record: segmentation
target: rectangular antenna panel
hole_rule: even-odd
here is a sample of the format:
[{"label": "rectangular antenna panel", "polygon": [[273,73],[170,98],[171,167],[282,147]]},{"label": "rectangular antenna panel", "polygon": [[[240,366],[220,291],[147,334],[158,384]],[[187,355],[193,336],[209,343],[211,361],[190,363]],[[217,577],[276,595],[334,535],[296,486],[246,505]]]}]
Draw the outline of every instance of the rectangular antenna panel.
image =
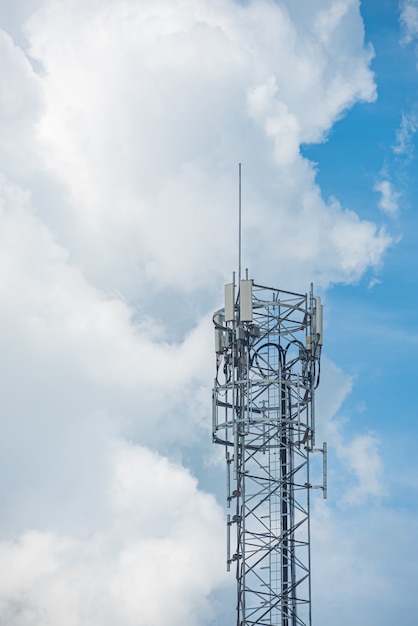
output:
[{"label": "rectangular antenna panel", "polygon": [[253,280],[240,280],[240,322],[253,322],[252,296],[252,292]]},{"label": "rectangular antenna panel", "polygon": [[[215,327],[215,350],[217,354],[222,354],[223,350],[225,346],[225,331],[220,328]],[[221,313],[217,313],[214,317],[214,323],[220,325],[224,325],[224,317]]]},{"label": "rectangular antenna panel", "polygon": [[225,306],[224,310],[225,318],[225,322],[230,322],[235,320],[235,283],[230,283],[225,285]]},{"label": "rectangular antenna panel", "polygon": [[316,300],[316,333],[319,335],[318,340],[318,345],[322,346],[323,344],[323,304],[322,306],[320,297],[317,297]]}]

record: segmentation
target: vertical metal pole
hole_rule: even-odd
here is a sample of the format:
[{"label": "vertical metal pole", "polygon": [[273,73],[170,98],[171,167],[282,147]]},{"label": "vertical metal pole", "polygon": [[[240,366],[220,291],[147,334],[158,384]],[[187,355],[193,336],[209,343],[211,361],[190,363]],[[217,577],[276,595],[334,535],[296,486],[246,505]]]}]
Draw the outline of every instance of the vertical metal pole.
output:
[{"label": "vertical metal pole", "polygon": [[[241,163],[239,163],[239,218],[239,249],[238,270],[238,280],[241,281],[241,234],[242,230],[241,221],[241,170]],[[237,283],[240,284],[240,282]]]},{"label": "vertical metal pole", "polygon": [[287,477],[288,469],[288,456],[287,425],[285,384],[281,382],[280,395],[280,427],[281,431],[280,450],[280,472],[281,494],[281,521],[282,543],[282,580],[281,584],[282,606],[282,617],[281,626],[288,626],[289,606],[289,597],[288,593],[289,587],[289,540],[288,536],[289,524],[289,505],[288,481]]},{"label": "vertical metal pole", "polygon": [[[311,626],[312,622],[312,604],[311,600],[312,594],[311,567],[311,548],[310,550],[311,542],[310,513],[310,489],[308,486],[307,493],[307,510],[308,514],[307,523],[307,531],[308,553],[307,555],[308,569],[308,622],[307,626]],[[309,461],[310,451],[307,447],[307,480],[309,486],[310,480],[310,468]]]},{"label": "vertical metal pole", "polygon": [[310,325],[311,347],[311,375],[310,396],[311,400],[310,404],[311,422],[311,441],[310,450],[314,449],[316,438],[315,411],[315,403],[313,402],[314,382],[313,378],[315,371],[316,366],[315,361],[315,357],[316,343],[313,336],[315,332],[316,321],[314,322],[316,314],[314,307],[313,285],[311,282],[310,293],[310,303],[311,321]]},{"label": "vertical metal pole", "polygon": [[323,498],[326,499],[327,497],[327,444],[325,441],[323,444]]}]

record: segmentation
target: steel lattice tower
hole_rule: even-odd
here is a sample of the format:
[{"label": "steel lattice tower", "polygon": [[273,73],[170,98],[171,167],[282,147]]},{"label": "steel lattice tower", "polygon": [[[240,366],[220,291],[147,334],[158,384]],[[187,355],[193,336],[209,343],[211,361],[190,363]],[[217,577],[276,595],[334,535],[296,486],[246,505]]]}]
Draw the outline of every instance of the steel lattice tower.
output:
[{"label": "steel lattice tower", "polygon": [[[227,474],[227,505],[231,512],[227,517],[227,569],[235,563],[237,586],[237,626],[311,626],[310,489],[309,459],[315,448],[314,392],[319,380],[322,339],[322,306],[319,298],[314,298],[312,288],[308,296],[259,285],[248,279],[240,281],[237,296],[235,282],[225,286],[225,306],[214,314],[217,366],[217,371],[213,393],[213,441],[225,446]],[[324,474],[323,483],[320,487],[326,496],[325,468],[326,462],[326,443],[322,447]]]}]

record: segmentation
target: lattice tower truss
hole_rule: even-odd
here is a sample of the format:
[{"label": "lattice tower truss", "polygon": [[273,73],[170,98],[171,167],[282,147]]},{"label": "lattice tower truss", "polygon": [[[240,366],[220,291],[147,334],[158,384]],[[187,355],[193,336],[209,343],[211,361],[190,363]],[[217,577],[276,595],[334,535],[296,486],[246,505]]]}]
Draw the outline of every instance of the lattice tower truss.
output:
[{"label": "lattice tower truss", "polygon": [[[217,371],[213,393],[213,441],[225,447],[227,476],[227,570],[235,566],[237,586],[237,626],[311,626],[310,490],[319,487],[326,498],[326,443],[319,449],[315,449],[315,426],[314,393],[319,381],[322,340],[322,306],[319,298],[314,298],[312,288],[309,294],[297,294],[256,284],[251,280],[241,280],[237,291],[235,281],[225,286],[225,306],[214,314]],[[310,454],[317,450],[323,453],[323,477],[321,486],[310,483]]]}]

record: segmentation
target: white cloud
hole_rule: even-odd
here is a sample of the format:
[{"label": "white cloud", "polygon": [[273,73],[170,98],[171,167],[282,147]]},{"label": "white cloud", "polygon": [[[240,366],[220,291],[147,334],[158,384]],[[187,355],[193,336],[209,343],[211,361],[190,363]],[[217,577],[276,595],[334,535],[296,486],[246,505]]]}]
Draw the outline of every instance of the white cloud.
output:
[{"label": "white cloud", "polygon": [[352,378],[346,374],[324,355],[321,359],[321,377],[320,384],[316,393],[316,404],[318,417],[317,421],[318,441],[334,439],[334,423],[333,419],[341,407],[342,403],[352,390],[353,382]]},{"label": "white cloud", "polygon": [[376,285],[381,284],[382,281],[376,277],[373,277],[369,282],[368,288],[371,289],[376,286]]},{"label": "white cloud", "polygon": [[0,77],[0,172],[7,172],[16,180],[21,181],[27,184],[31,169],[39,165],[39,156],[36,148],[38,144],[36,133],[36,125],[42,112],[44,103],[40,80],[33,71],[32,67],[23,51],[15,45],[9,34],[0,28],[0,57],[2,61],[2,71]]},{"label": "white cloud", "polygon": [[[236,162],[244,161],[244,238],[249,248],[259,247],[262,238],[264,254],[259,263],[249,250],[253,272],[266,265],[265,257],[274,255],[281,262],[299,239],[307,243],[292,260],[296,282],[300,284],[318,276],[321,283],[356,280],[368,265],[377,263],[390,240],[386,234],[321,199],[310,166],[299,155],[300,142],[322,141],[333,124],[355,101],[375,99],[375,87],[369,65],[373,53],[364,47],[357,5],[349,2],[317,10],[302,28],[282,5],[260,2],[243,5],[225,1],[215,5],[202,0],[192,6],[185,2],[127,3],[115,0],[104,5],[64,3],[58,12],[56,3],[46,3],[27,25],[30,50],[45,69],[41,82],[47,107],[40,121],[40,147],[48,169],[68,190],[58,207],[43,206],[39,209],[88,276],[97,285],[131,294],[139,288],[149,297],[160,289],[192,290],[217,285],[236,263]],[[319,225],[326,222],[326,228],[309,228],[305,217],[307,204]],[[361,36],[345,37],[344,29]],[[355,240],[363,238],[365,246],[359,247]]]},{"label": "white cloud", "polygon": [[350,3],[343,0],[333,3],[327,8],[319,11],[314,23],[314,28],[320,39],[325,44],[329,43],[331,36],[334,35],[348,11]]},{"label": "white cloud", "polygon": [[408,115],[402,113],[401,123],[396,135],[396,143],[393,147],[393,152],[397,155],[404,155],[411,156],[414,148],[413,142],[413,138],[418,128],[418,122],[415,113],[411,113]]},{"label": "white cloud", "polygon": [[409,43],[418,37],[418,4],[417,0],[402,0],[400,3],[400,23],[403,31],[402,40],[405,43]]},{"label": "white cloud", "polygon": [[[361,620],[363,624],[373,623],[377,620],[383,626],[389,626],[395,621],[408,622],[415,610],[414,585],[417,573],[417,557],[416,542],[410,540],[417,532],[417,520],[414,514],[402,510],[394,511],[377,506],[371,509],[360,507],[350,513],[347,509],[340,513],[331,508],[331,504],[317,499],[312,517],[313,555],[313,613],[316,621],[325,624],[337,623],[348,624]],[[399,580],[403,587],[403,601],[399,602]],[[408,529],[404,532],[397,532],[398,528]],[[399,553],[404,555],[402,559],[398,560]]]},{"label": "white cloud", "polygon": [[399,209],[399,202],[400,194],[394,190],[392,183],[388,180],[380,180],[375,183],[374,188],[375,191],[381,194],[379,202],[379,207],[383,212],[392,217],[398,213]]},{"label": "white cloud", "polygon": [[[11,392],[10,399],[13,410],[22,411],[23,424],[30,418],[24,412],[28,404],[27,398],[32,392],[39,402],[33,405],[32,412],[42,412],[46,406],[59,412],[62,399],[57,391],[65,392],[66,387],[73,385],[72,400],[74,410],[82,412],[102,410],[118,416],[117,423],[136,429],[147,442],[165,440],[194,439],[205,417],[211,379],[212,336],[210,318],[195,319],[181,342],[172,338],[169,327],[160,327],[148,316],[135,323],[133,308],[119,299],[110,297],[88,283],[80,268],[71,263],[67,252],[55,242],[48,228],[31,211],[30,197],[16,186],[4,181],[0,188],[0,260],[0,293],[3,303],[0,315],[5,333],[4,347],[14,355],[3,362],[9,380],[16,386],[19,380],[25,380],[27,395],[15,398]],[[181,430],[176,424],[181,410]],[[52,379],[55,388],[51,394],[50,387]],[[184,404],[185,397],[190,394],[191,398]],[[88,400],[83,397],[86,389]]]},{"label": "white cloud", "polygon": [[297,157],[299,153],[300,131],[300,125],[295,115],[290,113],[287,105],[277,99],[278,91],[278,87],[274,77],[270,77],[266,83],[257,86],[250,90],[248,94],[248,104],[250,113],[255,119],[262,118],[264,127],[267,137],[272,138],[274,142],[274,154],[276,162],[280,165],[287,165],[293,162]]},{"label": "white cloud", "polygon": [[171,340],[168,332],[146,317],[135,323],[132,308],[118,299],[109,297],[88,283],[79,267],[72,264],[66,251],[54,241],[50,231],[32,211],[30,195],[3,179],[0,188],[0,298],[2,302],[0,317],[2,327],[0,369],[4,383],[3,408],[0,418],[3,434],[0,444],[0,483],[5,509],[2,516],[3,527],[8,529],[49,528],[66,533],[78,528],[90,533],[107,509],[104,492],[111,470],[110,456],[114,438],[121,434],[162,449],[191,445],[204,434],[209,442],[213,341],[210,318],[197,319],[182,341]]},{"label": "white cloud", "polygon": [[378,501],[385,493],[383,479],[384,467],[382,458],[379,451],[380,443],[379,436],[375,433],[371,432],[355,435],[350,438],[345,431],[345,419],[340,417],[332,420],[328,427],[328,440],[331,452],[335,454],[340,463],[338,482],[333,478],[338,484],[338,496],[334,487],[333,493],[341,507],[348,508],[363,505],[370,500]]},{"label": "white cloud", "polygon": [[317,432],[317,441],[320,446],[323,440],[328,442],[330,454],[336,456],[341,464],[339,480],[338,495],[332,483],[335,477],[330,476],[330,484],[331,497],[338,498],[338,502],[344,506],[356,506],[370,498],[377,498],[383,495],[383,463],[379,450],[380,439],[376,433],[364,433],[349,437],[346,431],[344,418],[338,415],[344,401],[351,391],[353,380],[328,359],[323,357],[321,367],[321,383],[316,394]]},{"label": "white cloud", "polygon": [[359,435],[352,440],[349,445],[341,444],[338,452],[341,459],[347,463],[347,469],[356,476],[357,481],[356,485],[348,489],[344,496],[344,504],[353,505],[360,504],[370,497],[381,497],[384,493],[383,480],[383,464],[379,452],[379,440],[376,434],[368,433],[367,434]]},{"label": "white cloud", "polygon": [[0,553],[3,565],[0,577],[0,621],[17,626],[34,626],[90,624],[94,626],[133,625],[183,624],[195,626],[214,618],[207,597],[214,588],[225,583],[222,575],[224,551],[223,540],[223,516],[213,497],[199,491],[196,482],[186,470],[145,449],[119,442],[114,451],[112,462],[113,481],[108,495],[110,514],[92,534],[83,538],[59,535],[50,531],[26,531],[14,540],[0,542]]},{"label": "white cloud", "polygon": [[[24,127],[25,123],[27,131],[28,122],[36,120],[41,110],[42,101],[39,80],[33,72],[32,68],[26,56],[20,48],[15,46],[9,34],[0,29],[0,50],[5,69],[1,76],[0,109],[0,121],[3,134],[14,125]],[[6,137],[2,136],[2,142],[6,142]],[[8,144],[8,149],[13,149],[12,145]]]}]

